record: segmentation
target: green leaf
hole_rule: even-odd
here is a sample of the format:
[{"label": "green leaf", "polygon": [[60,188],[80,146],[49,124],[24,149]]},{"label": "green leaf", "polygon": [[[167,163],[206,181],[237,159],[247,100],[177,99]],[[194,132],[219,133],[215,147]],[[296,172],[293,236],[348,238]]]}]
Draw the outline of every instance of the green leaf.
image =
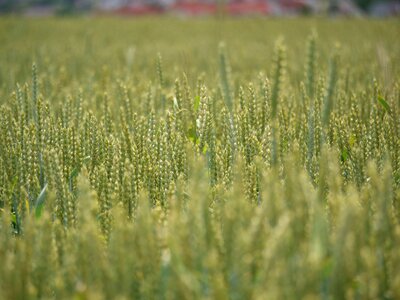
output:
[{"label": "green leaf", "polygon": [[16,214],[15,213],[11,213],[11,220],[13,224],[16,224],[17,222]]},{"label": "green leaf", "polygon": [[79,165],[72,170],[70,174],[70,177],[74,177],[77,176],[80,170],[81,166],[85,164],[89,161],[91,157],[89,156],[87,156],[83,158],[82,161],[81,165]]},{"label": "green leaf", "polygon": [[71,180],[79,174],[79,169],[81,168],[77,167],[73,169],[70,174],[69,179],[70,180]]},{"label": "green leaf", "polygon": [[173,107],[175,111],[179,111],[180,107],[179,109],[179,103],[178,105],[177,98],[175,97],[173,97]]},{"label": "green leaf", "polygon": [[202,150],[202,153],[205,154],[207,153],[208,148],[209,147],[205,144]]},{"label": "green leaf", "polygon": [[389,114],[391,112],[390,107],[386,101],[382,96],[378,96],[378,101]]},{"label": "green leaf", "polygon": [[193,107],[195,112],[198,110],[200,102],[200,96],[195,96],[194,101],[194,105]]},{"label": "green leaf", "polygon": [[196,131],[194,127],[190,127],[187,132],[187,136],[189,139],[190,140],[193,142],[197,141],[196,140]]},{"label": "green leaf", "polygon": [[36,218],[40,218],[42,213],[42,211],[44,204],[47,187],[48,186],[47,183],[46,183],[39,195],[36,201],[35,206],[35,214]]},{"label": "green leaf", "polygon": [[[71,192],[72,190],[72,182],[73,178],[77,177],[78,176],[81,169],[81,166],[76,166],[71,172],[69,176],[69,187]],[[82,163],[82,165],[86,163],[90,160],[90,156],[86,156],[88,157],[83,158]]]},{"label": "green leaf", "polygon": [[346,148],[344,149],[343,150],[341,154],[341,158],[342,162],[345,162],[347,160],[348,156],[348,152]]}]

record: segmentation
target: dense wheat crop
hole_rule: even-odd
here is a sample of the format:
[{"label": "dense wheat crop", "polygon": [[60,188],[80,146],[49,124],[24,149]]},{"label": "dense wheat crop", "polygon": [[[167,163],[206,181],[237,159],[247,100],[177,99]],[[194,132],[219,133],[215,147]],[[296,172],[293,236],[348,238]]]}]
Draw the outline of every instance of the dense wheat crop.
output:
[{"label": "dense wheat crop", "polygon": [[30,20],[5,18],[0,23],[0,299],[400,299],[400,64],[399,21],[298,19],[294,20],[228,19],[204,20],[149,19],[131,20],[97,19],[64,19]]}]

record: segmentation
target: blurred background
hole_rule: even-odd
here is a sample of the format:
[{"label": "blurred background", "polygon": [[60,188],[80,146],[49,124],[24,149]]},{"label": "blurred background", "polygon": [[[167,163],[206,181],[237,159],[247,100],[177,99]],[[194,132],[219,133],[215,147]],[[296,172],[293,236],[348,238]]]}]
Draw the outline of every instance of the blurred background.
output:
[{"label": "blurred background", "polygon": [[320,14],[356,16],[370,15],[378,17],[395,16],[400,15],[400,0],[0,0],[0,14],[20,14],[33,17],[69,14],[90,14],[131,16],[165,14],[184,16],[231,15],[241,16],[252,15],[268,15],[272,16]]}]

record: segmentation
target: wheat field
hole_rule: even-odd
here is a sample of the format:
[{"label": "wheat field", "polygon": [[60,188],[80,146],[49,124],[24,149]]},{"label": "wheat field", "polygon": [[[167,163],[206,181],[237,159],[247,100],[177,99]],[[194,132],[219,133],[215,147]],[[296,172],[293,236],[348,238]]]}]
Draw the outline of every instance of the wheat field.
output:
[{"label": "wheat field", "polygon": [[400,299],[400,65],[399,20],[299,18],[295,19],[219,18],[193,19],[157,18],[122,19],[89,17],[36,19],[2,17],[0,24],[0,299]]}]

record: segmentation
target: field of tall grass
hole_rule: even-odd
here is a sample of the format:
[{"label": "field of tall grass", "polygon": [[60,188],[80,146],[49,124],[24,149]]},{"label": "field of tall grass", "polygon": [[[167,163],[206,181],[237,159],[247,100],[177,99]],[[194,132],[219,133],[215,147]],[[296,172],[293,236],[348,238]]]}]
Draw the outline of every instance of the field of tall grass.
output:
[{"label": "field of tall grass", "polygon": [[304,19],[212,19],[182,20],[169,18],[117,19],[86,18],[34,19],[2,18],[0,27],[0,299],[400,299],[400,65],[399,20]]}]

